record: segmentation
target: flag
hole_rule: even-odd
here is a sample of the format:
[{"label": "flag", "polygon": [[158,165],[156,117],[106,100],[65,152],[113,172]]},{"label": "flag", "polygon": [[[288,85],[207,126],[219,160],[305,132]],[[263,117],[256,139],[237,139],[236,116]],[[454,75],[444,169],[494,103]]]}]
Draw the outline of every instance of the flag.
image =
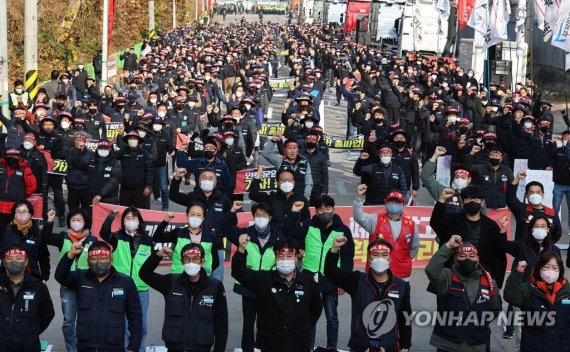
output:
[{"label": "flag", "polygon": [[473,10],[474,2],[474,0],[458,0],[456,5],[458,17],[458,25],[459,29],[463,29],[467,27],[469,19]]},{"label": "flag", "polygon": [[488,0],[475,0],[475,5],[472,12],[467,25],[475,29],[475,32],[479,32],[484,34],[487,32],[488,12]]},{"label": "flag", "polygon": [[534,0],[534,12],[536,19],[538,28],[542,31],[544,31],[544,21],[545,15],[544,17],[545,5],[545,0]]},{"label": "flag", "polygon": [[570,1],[564,1],[564,3],[560,6],[558,16],[555,24],[553,28],[553,31],[551,44],[556,47],[560,48],[566,52],[570,52]]},{"label": "flag", "polygon": [[492,46],[502,42],[508,39],[507,28],[510,16],[510,5],[509,0],[497,0],[499,1],[494,1],[491,10],[490,18],[487,22],[488,27],[485,36],[485,43],[483,47],[483,51]]},{"label": "flag", "polygon": [[444,20],[445,22],[449,19],[450,13],[450,5],[449,0],[433,0],[433,3],[435,7],[438,12],[438,24],[437,35],[443,35],[444,33],[443,26]]},{"label": "flag", "polygon": [[115,0],[110,0],[109,3],[108,24],[108,48],[112,47],[111,46],[112,35],[115,17]]},{"label": "flag", "polygon": [[544,16],[544,25],[543,42],[547,42],[551,40],[553,33],[553,28],[555,27],[559,11],[560,5],[560,0],[544,0],[545,7]]},{"label": "flag", "polygon": [[515,29],[516,33],[516,52],[519,57],[523,55],[527,47],[527,44],[525,40],[526,21],[527,11],[527,0],[519,0],[517,8]]}]

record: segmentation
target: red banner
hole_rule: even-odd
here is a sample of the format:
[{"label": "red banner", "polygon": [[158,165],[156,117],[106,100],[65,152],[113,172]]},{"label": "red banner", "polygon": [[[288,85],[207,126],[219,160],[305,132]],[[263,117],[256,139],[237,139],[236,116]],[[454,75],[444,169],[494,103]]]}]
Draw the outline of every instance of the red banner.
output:
[{"label": "red banner", "polygon": [[459,29],[463,29],[467,27],[469,19],[473,10],[474,2],[474,0],[458,0],[456,6],[457,7],[458,25]]},{"label": "red banner", "polygon": [[32,194],[31,196],[26,199],[32,204],[34,211],[34,215],[31,217],[34,219],[42,219],[43,217],[43,196],[40,194]]},{"label": "red banner", "polygon": [[[436,235],[429,224],[433,208],[425,206],[405,207],[404,215],[412,219],[418,226],[420,241],[420,247],[417,255],[413,262],[413,268],[424,268],[439,247],[436,241]],[[354,264],[355,268],[364,268],[367,260],[368,233],[353,220],[352,206],[335,206],[335,211],[350,229],[355,243],[355,249]],[[92,232],[98,236],[103,222],[111,210],[116,208],[119,212],[113,223],[112,230],[117,232],[120,228],[121,214],[125,207],[101,203],[100,205],[93,207],[93,217]],[[145,222],[146,232],[152,236],[157,226],[166,217],[166,212],[140,209]],[[508,216],[510,222],[510,211],[506,208],[488,211],[487,215],[498,223],[503,216]],[[240,227],[248,227],[254,222],[250,212],[238,213],[238,222]],[[175,218],[170,222],[168,229],[188,224],[186,214],[175,213]],[[375,213],[384,212],[384,206],[363,207],[367,213]],[[507,236],[511,238],[509,221]],[[232,253],[236,250],[234,246]],[[313,208],[310,213],[314,213]]]},{"label": "red banner", "polygon": [[[236,178],[236,186],[234,192],[236,194],[243,194],[249,192],[252,180],[256,177],[257,173],[257,169],[248,169],[244,170],[237,171]],[[270,167],[264,170],[264,175],[261,177],[260,188],[261,191],[272,191],[278,189],[276,175],[277,170],[273,167]]]}]

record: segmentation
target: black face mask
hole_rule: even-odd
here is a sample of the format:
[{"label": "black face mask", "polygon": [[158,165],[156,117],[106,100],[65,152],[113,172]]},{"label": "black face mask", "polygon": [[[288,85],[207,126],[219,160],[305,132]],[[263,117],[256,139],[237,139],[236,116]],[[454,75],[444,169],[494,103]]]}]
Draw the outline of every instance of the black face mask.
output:
[{"label": "black face mask", "polygon": [[88,108],[89,113],[92,114],[96,114],[97,112],[97,108],[92,109],[91,107],[89,110]]},{"label": "black face mask", "polygon": [[20,160],[12,157],[6,157],[6,159],[5,159],[8,166],[12,168],[16,168],[18,165],[19,161]]},{"label": "black face mask", "polygon": [[459,132],[462,134],[466,134],[469,130],[469,128],[467,127],[463,127],[465,126],[459,128]]},{"label": "black face mask", "polygon": [[225,130],[229,130],[233,129],[234,124],[232,123],[223,123],[223,126]]},{"label": "black face mask", "polygon": [[494,166],[498,166],[500,163],[500,159],[490,158],[492,159],[489,159],[491,165]]},{"label": "black face mask", "polygon": [[384,121],[384,119],[382,118],[375,118],[374,120],[376,124],[382,124]]},{"label": "black face mask", "polygon": [[204,155],[207,160],[213,159],[211,158],[214,158],[215,153],[212,151],[206,151],[205,150]]},{"label": "black face mask", "polygon": [[8,274],[8,275],[13,276],[21,275],[24,273],[25,267],[25,262],[15,261],[11,261],[9,262],[4,262],[4,265]]},{"label": "black face mask", "polygon": [[63,109],[65,105],[65,103],[56,103],[57,108],[59,109]]},{"label": "black face mask", "polygon": [[548,133],[548,127],[540,127],[540,131],[545,134]]},{"label": "black face mask", "polygon": [[306,142],[306,145],[308,149],[315,149],[317,145],[316,143],[312,142]]},{"label": "black face mask", "polygon": [[117,107],[119,109],[123,109],[125,106],[125,104],[118,104]]},{"label": "black face mask", "polygon": [[405,147],[406,143],[405,141],[395,141],[394,144],[398,149]]},{"label": "black face mask", "polygon": [[191,90],[195,88],[195,86],[191,84],[187,86],[189,87],[188,88]]},{"label": "black face mask", "polygon": [[488,143],[484,143],[485,149],[487,149],[488,150],[496,145],[495,143],[490,143],[486,142]]},{"label": "black face mask", "polygon": [[184,106],[184,104],[176,104],[175,106],[177,110],[183,110]]},{"label": "black face mask", "polygon": [[477,265],[477,261],[476,261],[469,259],[463,259],[465,260],[457,261],[457,268],[458,272],[464,276],[468,276],[476,270]]},{"label": "black face mask", "polygon": [[463,207],[466,214],[470,215],[474,215],[478,213],[481,209],[481,204],[474,202],[467,202],[469,203],[465,203]]},{"label": "black face mask", "polygon": [[97,277],[102,277],[106,276],[109,273],[110,269],[110,264],[108,263],[96,262],[97,263],[89,264],[89,270]]}]

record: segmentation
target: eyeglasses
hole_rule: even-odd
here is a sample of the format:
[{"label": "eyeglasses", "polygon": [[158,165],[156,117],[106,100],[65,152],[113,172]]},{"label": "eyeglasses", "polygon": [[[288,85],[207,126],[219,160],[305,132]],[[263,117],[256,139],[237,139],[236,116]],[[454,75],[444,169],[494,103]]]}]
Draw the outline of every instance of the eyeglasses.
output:
[{"label": "eyeglasses", "polygon": [[29,214],[29,211],[27,210],[23,211],[16,211],[15,214]]}]

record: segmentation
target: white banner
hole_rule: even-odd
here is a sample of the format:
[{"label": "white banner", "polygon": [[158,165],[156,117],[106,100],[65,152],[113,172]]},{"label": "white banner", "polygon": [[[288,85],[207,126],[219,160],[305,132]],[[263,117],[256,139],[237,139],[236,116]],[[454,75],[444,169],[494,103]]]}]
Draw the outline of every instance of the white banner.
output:
[{"label": "white banner", "polygon": [[[566,0],[559,8],[559,13],[554,27],[552,39],[551,44],[567,52],[570,52],[570,1]],[[568,69],[568,67],[565,68]]]},{"label": "white banner", "polygon": [[413,18],[414,36],[414,42],[416,46],[420,46],[422,41],[422,18],[420,8],[419,6],[415,6]]},{"label": "white banner", "polygon": [[517,8],[515,29],[516,33],[516,52],[518,57],[522,57],[524,54],[528,46],[525,40],[526,25],[527,9],[527,0],[519,0]]},{"label": "white banner", "polygon": [[487,32],[488,12],[488,0],[476,0],[471,16],[469,19],[468,24],[471,27],[475,29],[475,31],[484,34]]},{"label": "white banner", "polygon": [[534,13],[538,26],[538,27],[542,32],[544,29],[544,21],[545,15],[544,17],[545,5],[545,0],[534,0]]},{"label": "white banner", "polygon": [[438,12],[438,24],[437,35],[443,35],[444,33],[443,27],[442,27],[444,22],[445,24],[449,18],[450,14],[450,5],[449,0],[433,0],[434,5],[436,9]]},{"label": "white banner", "polygon": [[487,21],[488,27],[485,37],[485,43],[483,49],[485,50],[490,47],[508,39],[507,28],[511,12],[509,0],[498,0],[493,2],[491,10],[490,19]]},{"label": "white banner", "polygon": [[553,28],[555,27],[557,19],[560,6],[560,0],[545,0],[544,3],[545,7],[544,16],[544,26],[543,41],[548,42],[552,38],[553,32]]}]

